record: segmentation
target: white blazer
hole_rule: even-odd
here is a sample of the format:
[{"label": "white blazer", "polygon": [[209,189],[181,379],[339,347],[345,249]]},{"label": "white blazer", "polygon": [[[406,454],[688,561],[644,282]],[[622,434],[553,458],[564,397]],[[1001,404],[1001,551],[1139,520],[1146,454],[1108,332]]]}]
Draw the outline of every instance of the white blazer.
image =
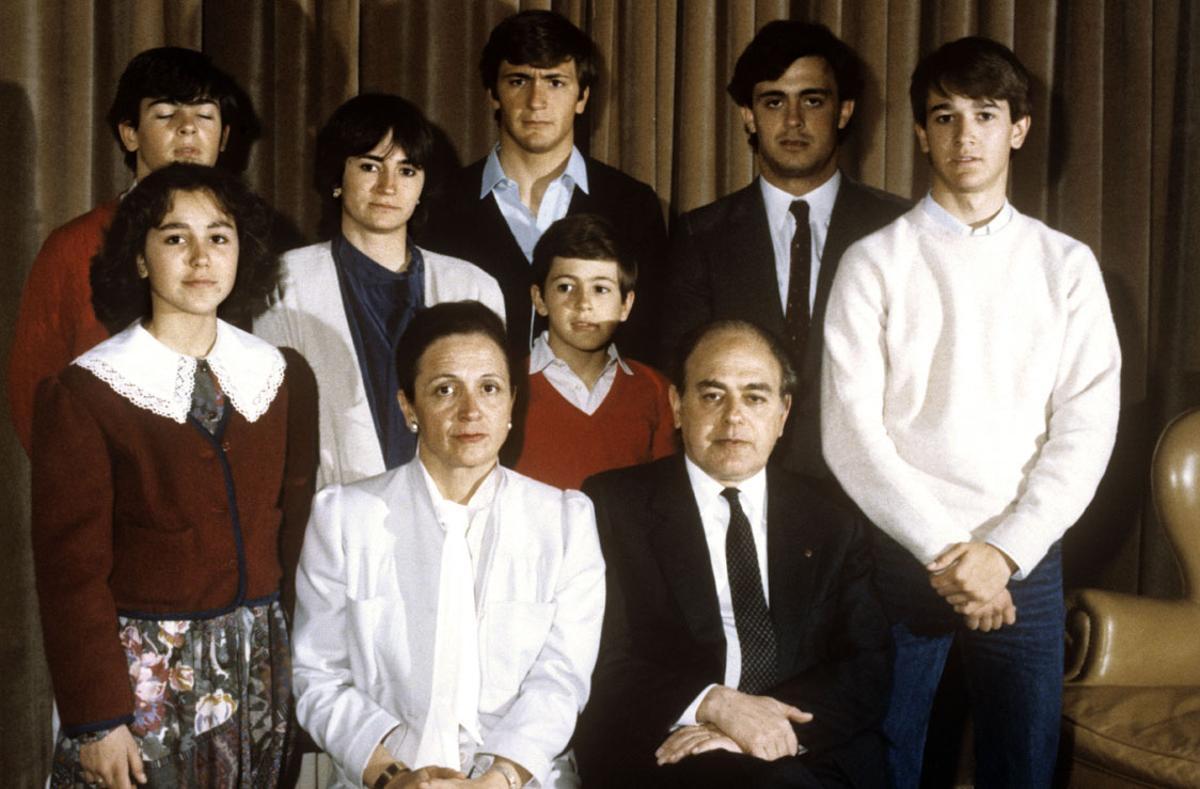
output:
[{"label": "white blazer", "polygon": [[[305,357],[315,374],[319,391],[319,450],[318,489],[329,484],[345,484],[384,472],[385,464],[361,373],[333,259],[330,241],[288,251],[282,258],[280,288],[270,308],[254,322],[253,333],[275,345],[292,347]],[[469,262],[421,249],[424,261],[424,295],[426,307],[445,301],[478,300],[505,319],[503,295],[495,279]]]},{"label": "white blazer", "polygon": [[[430,703],[443,534],[418,459],[383,474],[346,486],[330,486],[316,495],[297,575],[293,649],[297,720],[336,762],[337,786],[361,787],[361,775],[375,747],[396,726],[407,728],[397,757],[412,767]],[[510,758],[532,772],[535,787],[572,787],[580,784],[568,757],[562,756],[587,698],[598,649],[605,596],[604,566],[590,500],[578,491],[561,491],[502,467],[476,578],[481,681],[479,716],[483,742],[477,752]]]}]

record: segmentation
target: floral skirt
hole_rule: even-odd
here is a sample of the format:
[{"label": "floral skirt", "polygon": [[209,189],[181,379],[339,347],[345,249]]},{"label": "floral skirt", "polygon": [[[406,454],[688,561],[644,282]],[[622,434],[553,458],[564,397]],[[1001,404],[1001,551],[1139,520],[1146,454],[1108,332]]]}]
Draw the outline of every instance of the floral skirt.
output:
[{"label": "floral skirt", "polygon": [[[128,726],[139,746],[150,787],[273,787],[278,785],[290,734],[288,724],[291,712],[291,673],[289,643],[281,604],[272,602],[201,620],[153,620],[119,617],[120,639],[125,652],[135,701],[134,722]],[[51,785],[55,787],[85,787],[79,760],[79,741],[60,735],[56,747]]]}]

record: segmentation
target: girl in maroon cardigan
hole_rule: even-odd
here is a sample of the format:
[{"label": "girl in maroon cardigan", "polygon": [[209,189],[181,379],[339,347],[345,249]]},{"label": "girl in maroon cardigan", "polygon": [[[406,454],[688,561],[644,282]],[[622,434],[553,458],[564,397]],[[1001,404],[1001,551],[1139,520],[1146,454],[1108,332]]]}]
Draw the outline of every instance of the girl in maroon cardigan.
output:
[{"label": "girl in maroon cardigan", "polygon": [[302,528],[312,484],[315,427],[311,374],[297,354],[280,350],[217,318],[233,305],[260,302],[273,285],[275,264],[267,249],[268,212],[264,204],[234,177],[217,169],[180,164],[150,174],[122,201],[91,272],[94,308],[115,335],[78,358],[64,372],[40,382],[35,409],[33,451],[33,545],[44,638],[62,727],[56,746],[52,785],[268,786],[276,784],[287,738],[290,703],[289,644],[279,597],[284,555],[296,550],[301,538],[282,525]]}]

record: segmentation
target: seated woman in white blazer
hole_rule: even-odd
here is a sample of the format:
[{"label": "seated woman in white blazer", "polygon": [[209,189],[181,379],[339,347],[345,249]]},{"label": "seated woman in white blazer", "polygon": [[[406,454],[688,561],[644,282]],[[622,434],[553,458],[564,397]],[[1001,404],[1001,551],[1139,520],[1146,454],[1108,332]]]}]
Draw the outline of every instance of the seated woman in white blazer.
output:
[{"label": "seated woman in white blazer", "polygon": [[396,398],[395,350],[409,322],[420,310],[441,302],[471,299],[481,301],[504,319],[504,299],[495,279],[471,263],[418,248],[412,243],[407,229],[419,207],[426,167],[433,154],[433,133],[418,107],[395,95],[363,94],[340,105],[318,135],[314,184],[323,199],[323,230],[332,232],[332,240],[290,251],[283,256],[280,287],[271,307],[254,322],[254,333],[276,345],[294,347],[309,361],[319,385],[319,465],[317,486],[349,483],[396,467],[411,459],[417,443],[406,428]]},{"label": "seated woman in white blazer", "polygon": [[591,502],[578,491],[561,491],[499,466],[496,458],[511,426],[512,368],[500,319],[476,301],[434,305],[414,317],[397,357],[400,405],[419,446],[414,461],[351,485],[327,487],[315,498],[296,581],[294,677],[298,721],[335,761],[338,786],[408,788],[436,778],[435,786],[492,787],[574,787],[580,784],[565,750],[587,696],[598,647],[604,604],[604,569]]}]

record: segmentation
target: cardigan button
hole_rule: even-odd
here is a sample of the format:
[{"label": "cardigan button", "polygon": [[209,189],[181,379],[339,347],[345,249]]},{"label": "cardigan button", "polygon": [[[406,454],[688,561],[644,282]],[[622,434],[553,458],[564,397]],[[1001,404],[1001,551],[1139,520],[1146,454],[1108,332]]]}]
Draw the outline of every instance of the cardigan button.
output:
[{"label": "cardigan button", "polygon": [[221,446],[223,451],[227,453],[230,452],[231,448],[230,442],[227,440],[222,442]]}]

